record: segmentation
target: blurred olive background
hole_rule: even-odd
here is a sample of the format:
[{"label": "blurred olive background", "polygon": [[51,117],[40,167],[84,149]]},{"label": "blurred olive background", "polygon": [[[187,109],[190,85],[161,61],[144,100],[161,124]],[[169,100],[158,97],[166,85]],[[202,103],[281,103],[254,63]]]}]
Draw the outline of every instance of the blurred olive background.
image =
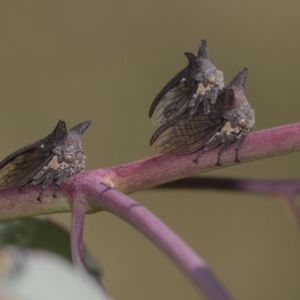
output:
[{"label": "blurred olive background", "polygon": [[[244,1],[154,0],[150,1],[68,0],[0,0],[0,75],[1,141],[0,156],[4,158],[13,151],[50,133],[60,118],[70,127],[89,118],[93,124],[83,136],[83,145],[88,158],[88,169],[112,166],[154,155],[148,145],[150,137],[156,128],[148,118],[148,109],[155,96],[168,80],[186,65],[185,51],[196,53],[200,39],[206,39],[209,44],[209,56],[213,63],[224,72],[226,82],[230,81],[240,68],[249,67],[249,75],[246,85],[247,98],[256,112],[256,130],[299,121],[299,101],[300,1]],[[225,192],[153,191],[147,190],[131,196],[155,213],[203,257],[220,280],[237,299],[300,299],[300,236],[298,228],[280,202],[270,197]],[[88,247],[101,263],[105,271],[104,284],[115,299],[200,299],[196,289],[169,259],[132,227],[110,214],[105,212],[86,216],[84,239]],[[286,155],[239,165],[212,172],[210,176],[230,176],[254,178],[291,178],[299,176],[299,153]],[[70,214],[61,214],[53,217],[67,227],[70,222]]]}]

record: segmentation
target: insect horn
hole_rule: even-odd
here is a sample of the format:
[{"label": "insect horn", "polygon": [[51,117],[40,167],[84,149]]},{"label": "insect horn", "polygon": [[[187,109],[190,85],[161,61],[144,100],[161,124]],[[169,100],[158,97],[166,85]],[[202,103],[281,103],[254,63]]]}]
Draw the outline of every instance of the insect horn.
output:
[{"label": "insect horn", "polygon": [[236,88],[243,89],[245,84],[246,79],[248,72],[247,68],[242,68],[233,79],[227,86],[226,88]]},{"label": "insect horn", "polygon": [[199,60],[201,61],[207,59],[208,59],[207,45],[207,41],[205,40],[201,40],[198,51],[197,58],[194,54],[187,52],[184,53],[188,59],[189,60],[189,64],[193,66],[197,64],[197,61],[199,64]]},{"label": "insect horn", "polygon": [[54,130],[53,129],[53,133],[58,131],[60,132],[64,131],[67,132],[66,125],[66,123],[64,121],[60,120],[59,120]]},{"label": "insect horn", "polygon": [[69,130],[69,134],[73,134],[78,136],[80,137],[90,125],[91,123],[91,121],[86,121],[84,122],[83,122],[75,126]]},{"label": "insect horn", "polygon": [[58,141],[64,138],[68,135],[68,132],[66,127],[66,123],[64,121],[60,120],[59,120],[55,128],[52,133],[48,136],[48,138],[58,140]]},{"label": "insect horn", "polygon": [[187,57],[189,61],[189,65],[192,66],[197,65],[197,58],[194,54],[187,52],[184,53],[186,57]]},{"label": "insect horn", "polygon": [[201,40],[200,43],[198,51],[198,58],[208,59],[207,45],[207,41],[205,40]]}]

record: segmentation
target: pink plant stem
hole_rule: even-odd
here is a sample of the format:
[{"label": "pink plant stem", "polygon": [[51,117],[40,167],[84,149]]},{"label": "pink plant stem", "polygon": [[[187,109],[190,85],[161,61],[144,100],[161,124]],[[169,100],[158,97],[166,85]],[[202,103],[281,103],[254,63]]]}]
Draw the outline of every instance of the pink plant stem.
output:
[{"label": "pink plant stem", "polygon": [[[1,201],[0,210],[0,220],[48,214],[62,212],[68,212],[71,210],[70,199],[70,194],[68,188],[73,181],[79,181],[87,176],[93,177],[95,182],[103,182],[112,187],[126,194],[132,193],[142,189],[149,188],[194,174],[206,172],[218,168],[215,166],[216,162],[218,149],[206,153],[200,158],[198,164],[193,163],[196,154],[194,153],[187,155],[159,155],[122,165],[103,169],[92,170],[76,174],[68,178],[65,183],[60,186],[57,199],[52,197],[52,187],[45,191],[41,203],[37,202],[36,199],[40,187],[35,187],[27,189],[20,193],[18,188],[0,190],[0,197]],[[297,123],[255,132],[248,135],[239,153],[241,162],[292,152],[300,149],[300,123]],[[222,156],[221,163],[225,166],[233,164],[235,153],[233,147]],[[98,211],[89,210],[90,213]]]},{"label": "pink plant stem", "polygon": [[78,193],[74,195],[73,202],[73,207],[71,225],[71,249],[73,262],[83,270],[87,273],[89,273],[86,265],[84,260],[83,247],[83,237],[82,239],[83,232],[85,209],[80,198],[80,193],[79,195]]},{"label": "pink plant stem", "polygon": [[74,265],[78,267],[86,273],[87,275],[92,277],[92,279],[96,281],[100,288],[103,293],[111,299],[113,299],[108,294],[99,278],[92,275],[89,271],[85,261],[83,245],[83,232],[85,212],[85,207],[81,198],[81,193],[75,193],[73,197],[73,202],[71,226],[71,248],[72,258]]},{"label": "pink plant stem", "polygon": [[[140,190],[185,177],[192,174],[201,173],[220,168],[216,166],[218,148],[203,154],[196,165],[193,161],[197,154],[193,153],[185,155],[159,155],[146,159],[102,170],[99,174],[107,184],[127,194]],[[290,152],[295,151],[300,149],[300,123],[287,125],[251,133],[247,137],[239,152],[240,161],[244,162],[256,159],[273,156]],[[234,145],[231,149],[222,155],[221,160],[222,166],[228,166],[234,164],[235,156]],[[93,173],[98,171],[89,171]]]},{"label": "pink plant stem", "polygon": [[178,265],[205,295],[208,299],[215,300],[224,300],[232,299],[210,271],[203,260],[184,242],[160,220],[153,214],[144,207],[140,205],[127,196],[114,189],[109,188],[103,184],[96,184],[92,178],[85,177],[85,180],[77,184],[75,190],[80,186],[80,190],[84,191],[84,198],[88,200],[88,205],[97,210],[104,209],[111,212],[132,225],[138,230],[145,234],[147,237],[166,253],[168,257],[178,264]]}]

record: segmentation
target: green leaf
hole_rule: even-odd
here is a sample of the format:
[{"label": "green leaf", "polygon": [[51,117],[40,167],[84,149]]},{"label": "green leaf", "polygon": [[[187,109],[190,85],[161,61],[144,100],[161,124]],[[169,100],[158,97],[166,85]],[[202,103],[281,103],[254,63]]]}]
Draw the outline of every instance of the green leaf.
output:
[{"label": "green leaf", "polygon": [[[56,253],[64,257],[70,261],[72,261],[70,242],[70,235],[68,231],[59,225],[48,219],[44,220],[35,218],[26,218],[22,219],[17,219],[4,221],[0,222],[0,248],[8,244],[26,248],[39,249],[45,250]],[[90,272],[97,277],[99,277],[101,270],[95,259],[85,250],[85,261]]]}]

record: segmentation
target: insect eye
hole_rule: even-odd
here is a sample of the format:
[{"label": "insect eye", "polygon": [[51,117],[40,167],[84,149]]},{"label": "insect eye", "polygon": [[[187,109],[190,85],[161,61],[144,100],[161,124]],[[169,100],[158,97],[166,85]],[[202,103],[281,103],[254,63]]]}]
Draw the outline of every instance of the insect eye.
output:
[{"label": "insect eye", "polygon": [[245,119],[242,119],[238,121],[238,126],[242,128],[246,127],[247,123]]},{"label": "insect eye", "polygon": [[71,163],[71,156],[70,155],[66,155],[64,156],[63,157],[63,161],[67,163]]},{"label": "insect eye", "polygon": [[216,82],[216,81],[215,77],[212,76],[208,78],[208,83],[211,84],[215,84]]}]

